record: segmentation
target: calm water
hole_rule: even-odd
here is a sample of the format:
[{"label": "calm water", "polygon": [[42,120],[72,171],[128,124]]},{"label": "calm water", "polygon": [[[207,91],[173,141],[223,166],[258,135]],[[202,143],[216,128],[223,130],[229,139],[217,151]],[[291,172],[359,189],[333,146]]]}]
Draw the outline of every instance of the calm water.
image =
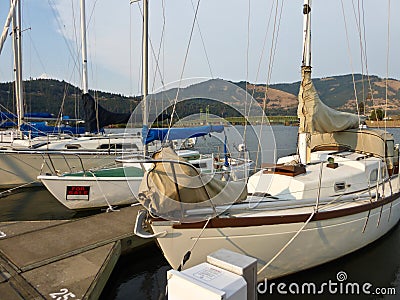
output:
[{"label": "calm water", "polygon": [[[398,225],[389,233],[371,245],[335,261],[303,272],[275,280],[275,284],[283,283],[290,284],[314,283],[318,286],[331,280],[337,282],[336,277],[338,272],[345,272],[347,276],[347,282],[360,283],[371,283],[373,287],[388,288],[395,287],[397,296],[383,296],[373,295],[369,297],[364,296],[360,297],[339,295],[331,296],[326,294],[322,296],[278,295],[276,289],[274,294],[260,294],[258,299],[380,299],[400,299],[400,226]],[[127,300],[136,299],[165,299],[166,271],[170,269],[158,246],[154,245],[136,251],[121,258],[113,272],[110,279],[103,292],[100,299],[104,300],[113,299]],[[12,195],[0,194],[0,221],[62,219],[81,216],[65,208],[43,188],[29,188]],[[295,151],[295,143],[297,132],[297,127],[274,126],[273,128],[280,155],[291,153]],[[400,143],[400,129],[387,129],[394,134],[396,143]]]}]

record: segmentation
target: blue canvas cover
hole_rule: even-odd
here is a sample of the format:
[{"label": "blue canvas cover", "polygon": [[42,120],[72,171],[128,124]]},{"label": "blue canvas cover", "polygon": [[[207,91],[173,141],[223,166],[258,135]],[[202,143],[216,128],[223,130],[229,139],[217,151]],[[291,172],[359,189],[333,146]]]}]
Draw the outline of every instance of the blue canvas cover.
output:
[{"label": "blue canvas cover", "polygon": [[167,139],[170,140],[184,139],[203,136],[211,133],[212,132],[216,132],[221,133],[224,129],[224,125],[206,125],[204,126],[194,127],[172,128],[152,128],[150,129],[146,126],[143,127],[142,131],[144,143],[147,144],[153,141],[158,140],[163,141]]}]

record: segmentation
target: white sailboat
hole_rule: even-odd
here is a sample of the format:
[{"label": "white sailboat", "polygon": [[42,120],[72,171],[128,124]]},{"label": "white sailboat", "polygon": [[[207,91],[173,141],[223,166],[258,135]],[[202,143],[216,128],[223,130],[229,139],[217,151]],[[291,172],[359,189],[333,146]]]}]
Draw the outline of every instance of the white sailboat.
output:
[{"label": "white sailboat", "polygon": [[[62,204],[72,210],[90,209],[108,206],[111,210],[113,206],[129,205],[137,202],[136,196],[138,195],[140,185],[146,168],[150,168],[149,164],[140,164],[142,158],[133,156],[130,160],[125,156],[122,163],[116,163],[111,167],[93,168],[76,172],[45,174],[39,175],[38,178],[55,198]],[[243,158],[236,158],[231,155],[224,155],[202,154],[197,150],[193,149],[180,149],[175,151],[178,157],[185,160],[195,167],[201,172],[214,175],[220,178],[232,177],[236,180],[245,180],[253,166],[253,162],[248,158],[248,153],[242,153]],[[219,130],[225,128],[222,126],[214,126]],[[208,130],[204,135],[209,134]]]},{"label": "white sailboat", "polygon": [[[304,42],[302,71],[298,115],[300,119],[298,146],[299,154],[280,158],[275,165],[267,165],[249,178],[247,186],[223,184],[225,190],[217,193],[215,188],[222,184],[214,178],[206,178],[192,167],[172,157],[152,161],[155,167],[146,173],[140,191],[139,200],[148,209],[139,214],[136,221],[135,233],[143,237],[156,238],[165,257],[173,268],[178,269],[190,267],[205,261],[208,254],[223,248],[254,257],[258,260],[258,279],[280,277],[331,261],[363,247],[379,239],[398,223],[400,218],[400,178],[398,174],[399,154],[395,150],[393,136],[385,131],[360,129],[358,116],[339,112],[329,108],[321,102],[311,80],[310,28],[311,24],[311,1],[305,0],[303,9],[304,17]],[[150,228],[152,232],[147,232],[142,228]]]}]

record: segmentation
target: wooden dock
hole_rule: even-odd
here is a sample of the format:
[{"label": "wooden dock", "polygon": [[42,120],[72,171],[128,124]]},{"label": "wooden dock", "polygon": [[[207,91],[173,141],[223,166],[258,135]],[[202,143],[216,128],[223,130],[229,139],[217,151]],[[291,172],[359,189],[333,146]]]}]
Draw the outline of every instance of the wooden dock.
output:
[{"label": "wooden dock", "polygon": [[0,298],[9,300],[18,299],[98,299],[117,261],[121,254],[154,241],[139,238],[132,233],[137,213],[141,205],[121,209],[110,213],[103,213],[78,219],[46,221],[34,221],[0,222]]}]

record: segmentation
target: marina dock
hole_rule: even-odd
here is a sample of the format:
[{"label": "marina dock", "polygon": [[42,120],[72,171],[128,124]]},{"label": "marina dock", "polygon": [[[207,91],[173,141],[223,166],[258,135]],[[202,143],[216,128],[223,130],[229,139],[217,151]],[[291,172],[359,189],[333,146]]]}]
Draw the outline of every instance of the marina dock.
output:
[{"label": "marina dock", "polygon": [[121,254],[128,252],[152,242],[152,240],[142,239],[133,234],[133,229],[137,213],[142,206],[136,205],[108,213],[102,213],[77,219],[65,220],[31,221],[0,222],[0,298],[9,300],[18,299],[98,299],[111,273]]}]

